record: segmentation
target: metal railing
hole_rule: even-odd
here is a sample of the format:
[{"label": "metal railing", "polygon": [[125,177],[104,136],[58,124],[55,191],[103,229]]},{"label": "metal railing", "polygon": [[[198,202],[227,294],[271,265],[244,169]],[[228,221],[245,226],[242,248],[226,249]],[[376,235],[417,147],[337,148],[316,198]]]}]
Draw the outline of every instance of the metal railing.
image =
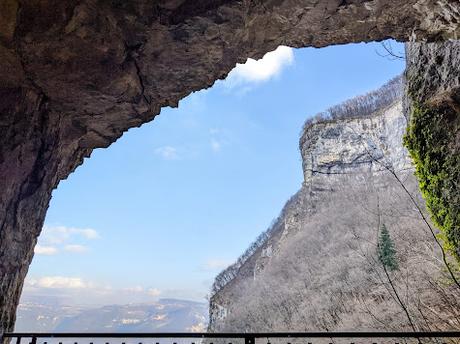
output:
[{"label": "metal railing", "polygon": [[[387,344],[391,338],[394,343],[407,343],[409,339],[416,340],[418,344],[423,340],[436,340],[436,343],[460,343],[460,331],[445,331],[441,332],[278,332],[256,333],[208,333],[204,332],[196,333],[175,333],[171,332],[161,333],[4,333],[0,342],[9,341],[13,344],[46,344],[67,342],[73,344],[93,344],[98,341],[105,344],[113,344],[108,339],[117,339],[116,344],[123,344],[131,343],[140,344],[164,344],[167,339],[169,344],[176,344],[180,343],[197,344],[202,343],[205,339],[207,344],[212,344],[216,342],[228,344],[236,344],[235,340],[245,344],[271,344],[271,340],[288,344],[298,343],[305,344],[311,344],[316,339],[328,339],[328,343],[333,343],[335,339],[347,339],[348,343],[354,344],[357,339],[361,340],[366,339],[371,344],[379,343],[376,339],[384,339]],[[133,343],[133,339],[138,340]],[[191,341],[184,341],[186,339]]]}]

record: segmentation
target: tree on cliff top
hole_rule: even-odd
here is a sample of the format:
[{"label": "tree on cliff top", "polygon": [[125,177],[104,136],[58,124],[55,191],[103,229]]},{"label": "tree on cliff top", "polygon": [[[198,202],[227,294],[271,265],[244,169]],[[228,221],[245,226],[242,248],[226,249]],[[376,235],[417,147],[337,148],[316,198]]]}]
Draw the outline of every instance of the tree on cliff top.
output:
[{"label": "tree on cliff top", "polygon": [[339,119],[362,118],[372,116],[397,101],[402,99],[404,87],[404,77],[400,75],[393,78],[381,87],[378,89],[355,97],[333,106],[307,119],[304,124],[300,134],[301,138],[305,136],[305,134],[312,125],[318,123],[334,121]]}]

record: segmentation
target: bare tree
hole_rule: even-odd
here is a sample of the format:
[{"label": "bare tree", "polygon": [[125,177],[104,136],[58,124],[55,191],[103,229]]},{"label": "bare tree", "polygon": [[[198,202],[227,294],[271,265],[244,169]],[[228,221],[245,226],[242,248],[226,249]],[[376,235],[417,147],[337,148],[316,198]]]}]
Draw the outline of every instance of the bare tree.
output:
[{"label": "bare tree", "polygon": [[303,137],[306,130],[314,124],[348,118],[360,118],[372,116],[389,106],[399,99],[402,99],[404,78],[400,75],[392,79],[380,88],[363,95],[355,97],[333,106],[322,112],[318,113],[305,121],[301,133],[301,137]]},{"label": "bare tree", "polygon": [[406,60],[405,53],[400,51],[396,51],[391,42],[389,41],[384,41],[380,43],[383,50],[383,52],[376,50],[377,55],[378,55],[389,60]]}]

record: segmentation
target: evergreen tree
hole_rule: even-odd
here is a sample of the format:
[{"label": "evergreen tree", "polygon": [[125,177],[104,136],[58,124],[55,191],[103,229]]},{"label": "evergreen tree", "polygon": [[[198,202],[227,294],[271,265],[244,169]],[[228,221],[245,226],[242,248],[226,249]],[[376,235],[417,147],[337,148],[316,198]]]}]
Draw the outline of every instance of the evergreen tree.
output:
[{"label": "evergreen tree", "polygon": [[393,271],[398,269],[398,264],[396,256],[396,252],[394,244],[391,238],[388,230],[384,224],[382,224],[379,238],[378,249],[378,256],[379,260],[387,270]]}]

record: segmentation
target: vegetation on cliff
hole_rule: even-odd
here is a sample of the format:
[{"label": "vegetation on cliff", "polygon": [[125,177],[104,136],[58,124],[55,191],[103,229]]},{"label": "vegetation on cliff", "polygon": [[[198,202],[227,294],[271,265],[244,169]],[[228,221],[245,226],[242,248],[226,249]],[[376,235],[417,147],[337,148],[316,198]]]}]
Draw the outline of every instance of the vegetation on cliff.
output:
[{"label": "vegetation on cliff", "polygon": [[460,178],[460,162],[459,147],[460,119],[455,111],[447,106],[437,107],[413,103],[410,120],[404,140],[404,144],[408,149],[416,167],[416,175],[419,181],[421,191],[434,222],[441,231],[439,235],[443,242],[445,250],[452,254],[460,263],[460,195],[458,191]]},{"label": "vegetation on cliff", "polygon": [[298,195],[296,194],[289,199],[278,217],[274,219],[268,229],[260,234],[252,244],[245,250],[243,254],[238,257],[237,261],[226,268],[217,275],[211,288],[210,297],[212,297],[222,289],[236,277],[245,263],[249,260],[258,249],[264,245],[267,241],[283,224],[283,219],[286,211],[296,200]]},{"label": "vegetation on cliff", "polygon": [[391,79],[381,87],[365,94],[356,96],[341,103],[330,107],[324,111],[318,113],[304,122],[303,131],[307,128],[315,123],[348,118],[360,118],[369,117],[392,104],[396,101],[401,99],[403,95],[403,85],[404,79],[402,74]]}]

